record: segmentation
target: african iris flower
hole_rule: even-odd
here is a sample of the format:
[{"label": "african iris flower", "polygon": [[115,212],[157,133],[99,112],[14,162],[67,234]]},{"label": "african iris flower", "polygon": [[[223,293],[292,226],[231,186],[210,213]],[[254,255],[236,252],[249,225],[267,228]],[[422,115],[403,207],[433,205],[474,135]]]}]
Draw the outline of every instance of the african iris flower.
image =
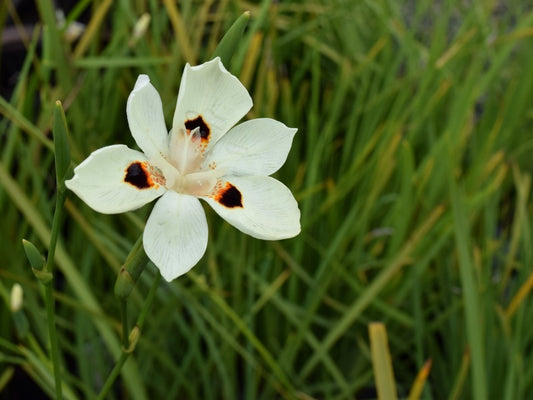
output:
[{"label": "african iris flower", "polygon": [[165,279],[169,281],[187,272],[200,260],[206,250],[208,235],[206,216],[199,199],[204,200],[224,219],[243,232],[259,239],[274,240],[293,237],[300,232],[300,212],[293,196],[286,186],[270,176],[284,164],[297,129],[289,128],[280,122],[267,118],[253,119],[234,126],[251,108],[252,100],[245,87],[225,69],[219,57],[198,66],[186,66],[183,73],[171,130],[167,133],[160,96],[146,75],[139,76],[127,103],[127,118],[132,135],[142,152],[120,145],[107,146],[95,151],[74,170],[75,176],[65,184],[95,211],[111,214],[134,210],[159,197],[146,223],[143,235],[143,244],[147,255],[158,268]]}]

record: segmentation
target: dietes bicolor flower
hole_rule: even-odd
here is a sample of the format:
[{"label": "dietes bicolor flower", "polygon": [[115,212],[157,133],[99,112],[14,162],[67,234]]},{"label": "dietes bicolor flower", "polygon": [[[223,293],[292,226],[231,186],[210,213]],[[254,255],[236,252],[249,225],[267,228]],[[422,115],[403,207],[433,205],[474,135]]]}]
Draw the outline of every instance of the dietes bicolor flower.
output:
[{"label": "dietes bicolor flower", "polygon": [[207,247],[208,231],[206,216],[199,199],[209,204],[221,217],[243,232],[259,239],[275,240],[293,237],[300,232],[300,213],[297,203],[289,189],[279,181],[269,176],[278,170],[285,162],[297,129],[289,128],[282,123],[268,118],[253,119],[234,126],[252,108],[252,99],[240,81],[226,70],[218,57],[201,65],[192,67],[187,64],[183,73],[171,130],[167,134],[161,98],[146,75],[139,76],[127,102],[127,118],[132,135],[142,152],[120,145],[107,146],[95,151],[74,170],[75,176],[65,184],[95,211],[111,214],[134,210],[159,197],[145,225],[143,244],[147,255],[158,268],[165,279],[170,281],[190,270],[202,257]]}]

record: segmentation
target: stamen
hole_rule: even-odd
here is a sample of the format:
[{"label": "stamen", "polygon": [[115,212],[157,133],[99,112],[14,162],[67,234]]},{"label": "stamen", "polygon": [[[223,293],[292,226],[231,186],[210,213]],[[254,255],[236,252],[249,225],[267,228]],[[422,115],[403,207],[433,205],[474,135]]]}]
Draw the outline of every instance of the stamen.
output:
[{"label": "stamen", "polygon": [[203,155],[201,151],[201,133],[198,127],[191,131],[181,130],[171,133],[170,154],[170,162],[178,169],[181,174],[186,174],[200,169],[202,157]]},{"label": "stamen", "polygon": [[[170,133],[170,144],[169,159],[165,158],[165,162],[158,166],[163,172],[167,181],[167,188],[176,192],[196,196],[208,196],[214,189],[218,179],[224,174],[224,171],[216,168],[216,164],[212,163],[208,165],[203,165],[204,157],[204,152],[207,139],[202,136],[206,133],[202,131],[205,124],[197,124],[199,126],[193,126],[190,122],[186,129],[175,130]],[[198,121],[194,120],[195,125]]]},{"label": "stamen", "polygon": [[212,192],[218,180],[218,173],[212,170],[207,171],[202,171],[189,174],[180,177],[174,184],[175,185],[171,188],[177,192],[197,196],[205,196]]}]

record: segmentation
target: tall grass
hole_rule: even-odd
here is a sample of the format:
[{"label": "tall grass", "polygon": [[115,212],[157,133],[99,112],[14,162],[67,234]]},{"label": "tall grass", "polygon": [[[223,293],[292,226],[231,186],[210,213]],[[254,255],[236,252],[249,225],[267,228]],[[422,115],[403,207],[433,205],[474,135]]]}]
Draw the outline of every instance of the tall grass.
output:
[{"label": "tall grass", "polygon": [[[533,168],[533,9],[520,0],[453,2],[416,1],[191,1],[82,1],[66,15],[67,23],[80,18],[86,23],[84,34],[72,43],[64,40],[64,28],[56,28],[51,0],[38,1],[40,22],[24,41],[26,56],[14,83],[0,100],[1,161],[0,166],[1,241],[0,292],[0,397],[55,395],[42,294],[24,255],[21,240],[26,237],[46,252],[55,202],[52,114],[57,98],[63,102],[69,127],[72,157],[76,164],[97,148],[116,143],[134,145],[125,116],[125,101],[139,73],[147,73],[162,96],[166,118],[170,125],[183,65],[207,61],[226,30],[243,11],[251,10],[252,19],[229,68],[248,87],[255,104],[247,118],[267,116],[299,128],[288,161],[276,175],[294,191],[302,213],[302,233],[291,241],[263,242],[243,235],[206,208],[210,230],[207,254],[190,273],[169,284],[160,284],[133,356],[128,360],[109,398],[264,399],[332,399],[377,398],[382,370],[400,399],[420,392],[423,399],[520,399],[533,391],[533,373],[530,365],[533,331],[528,323],[533,317],[533,276],[531,175]],[[127,214],[108,216],[93,212],[75,196],[70,196],[56,256],[55,299],[65,398],[95,398],[120,354],[120,307],[112,292],[117,272],[141,232],[151,206]],[[156,273],[151,263],[135,287],[129,306],[130,318],[136,320]],[[16,281],[24,288],[23,312],[30,325],[23,336],[9,307],[9,294]],[[134,25],[145,11],[152,16],[144,36],[133,39]],[[368,337],[372,321],[384,323],[386,336]],[[0,6],[19,28],[12,0]],[[383,359],[376,361],[375,343],[382,343]],[[10,61],[7,47],[2,49],[2,69]]]}]

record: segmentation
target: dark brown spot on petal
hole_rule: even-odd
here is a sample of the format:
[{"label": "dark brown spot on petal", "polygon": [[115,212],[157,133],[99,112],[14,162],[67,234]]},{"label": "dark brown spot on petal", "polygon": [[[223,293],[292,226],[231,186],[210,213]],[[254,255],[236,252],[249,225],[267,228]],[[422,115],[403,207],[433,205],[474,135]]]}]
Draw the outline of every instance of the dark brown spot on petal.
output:
[{"label": "dark brown spot on petal", "polygon": [[124,182],[128,183],[132,185],[138,189],[146,189],[155,186],[153,182],[145,164],[137,161],[130,164],[126,170],[124,178]]},{"label": "dark brown spot on petal", "polygon": [[203,119],[202,116],[197,116],[196,118],[187,120],[185,123],[185,126],[188,132],[190,132],[197,128],[199,128],[199,133],[202,140],[209,140],[210,134],[210,129]]},{"label": "dark brown spot on petal", "polygon": [[230,208],[243,207],[242,200],[242,195],[240,191],[236,187],[229,183],[226,183],[225,187],[220,190],[216,195],[215,200],[224,206]]}]

